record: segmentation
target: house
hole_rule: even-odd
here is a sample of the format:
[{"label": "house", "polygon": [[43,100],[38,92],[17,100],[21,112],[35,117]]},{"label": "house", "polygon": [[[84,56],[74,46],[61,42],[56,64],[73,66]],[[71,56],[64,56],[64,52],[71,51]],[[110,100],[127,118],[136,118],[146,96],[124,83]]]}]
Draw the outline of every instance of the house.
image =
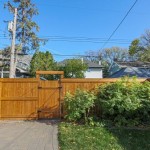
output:
[{"label": "house", "polygon": [[[103,71],[102,70],[103,68],[100,62],[99,63],[95,63],[90,61],[86,59],[82,59],[84,58],[81,59],[83,63],[87,64],[88,68],[86,72],[84,74],[85,78],[103,78]],[[70,59],[66,59],[64,60],[60,62],[59,61],[59,65],[64,66],[67,61],[68,60]]]},{"label": "house", "polygon": [[31,55],[22,55],[24,56],[21,55],[19,56],[18,57],[18,61],[16,67],[16,77],[29,77],[30,75],[29,71],[30,67],[30,64],[32,57]]},{"label": "house", "polygon": [[145,63],[146,62],[132,61],[126,62],[118,61],[114,61],[110,67],[109,70],[109,77],[112,78],[117,78],[125,76],[129,76],[130,77],[135,76],[139,78],[150,78],[150,64],[149,62]]},{"label": "house", "polygon": [[82,59],[84,60],[82,61],[88,65],[88,69],[85,73],[85,78],[103,78],[103,68],[100,61],[98,62],[100,63],[95,63],[90,61],[86,59]]},{"label": "house", "polygon": [[[18,61],[16,65],[16,77],[18,78],[29,77],[29,71],[30,63],[32,56],[28,55],[20,55],[16,56],[18,57],[17,59]],[[9,56],[7,57],[3,55],[2,54],[1,52],[0,57],[0,74],[1,78],[5,77],[9,77],[9,70],[10,62],[10,58]]]}]

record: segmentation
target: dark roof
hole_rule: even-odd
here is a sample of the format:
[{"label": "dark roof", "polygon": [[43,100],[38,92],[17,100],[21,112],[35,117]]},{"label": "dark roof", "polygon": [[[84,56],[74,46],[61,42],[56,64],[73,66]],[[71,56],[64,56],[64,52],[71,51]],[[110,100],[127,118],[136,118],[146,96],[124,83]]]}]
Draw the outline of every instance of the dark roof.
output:
[{"label": "dark roof", "polygon": [[131,67],[125,67],[127,68],[122,68],[108,77],[113,78],[117,78],[125,76],[129,76],[130,77],[135,76],[141,78],[150,78],[150,68],[145,68]]},{"label": "dark roof", "polygon": [[145,62],[135,61],[131,61],[127,62],[126,60],[126,62],[120,61],[115,61],[115,63],[117,63],[121,68],[132,67],[146,68],[150,68],[150,62]]},{"label": "dark roof", "polygon": [[102,68],[102,65],[100,65],[97,63],[92,62],[86,59],[83,59],[83,62],[87,64],[89,68]]},{"label": "dark roof", "polygon": [[[100,65],[97,63],[92,62],[86,59],[83,59],[83,62],[88,65],[89,68],[102,68],[102,65]],[[59,65],[64,66],[65,66],[65,62],[66,64],[68,60],[72,60],[70,59],[66,59],[58,63]]]}]

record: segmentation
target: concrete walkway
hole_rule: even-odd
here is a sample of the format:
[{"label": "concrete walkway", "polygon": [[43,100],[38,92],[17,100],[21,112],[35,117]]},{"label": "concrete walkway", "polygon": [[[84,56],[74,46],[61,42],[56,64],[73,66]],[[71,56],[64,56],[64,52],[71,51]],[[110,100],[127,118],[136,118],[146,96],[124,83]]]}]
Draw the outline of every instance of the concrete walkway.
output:
[{"label": "concrete walkway", "polygon": [[58,145],[57,134],[58,130],[57,129],[57,125],[56,121],[52,121],[46,120],[44,121],[0,121],[0,150],[58,150]]}]

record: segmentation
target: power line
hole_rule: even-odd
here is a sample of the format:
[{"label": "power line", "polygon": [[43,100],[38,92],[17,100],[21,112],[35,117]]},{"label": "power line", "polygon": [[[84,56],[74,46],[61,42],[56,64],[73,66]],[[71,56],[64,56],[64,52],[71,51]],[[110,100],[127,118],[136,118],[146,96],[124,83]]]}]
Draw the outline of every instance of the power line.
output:
[{"label": "power line", "polygon": [[[96,43],[94,44],[99,43],[105,43],[105,41],[91,40],[86,40],[82,39],[84,40],[81,40],[77,39],[79,40],[71,39],[55,39],[47,38],[51,41],[49,42],[62,42],[77,43]],[[130,44],[131,42],[130,40],[129,42],[123,41],[110,41],[107,43],[120,44]],[[9,37],[5,36],[0,36],[0,39],[6,40],[11,39]]]},{"label": "power line", "polygon": [[138,1],[139,0],[135,0],[135,1],[126,14],[118,25],[112,33],[107,40],[103,45],[101,48],[102,50],[105,46],[109,41],[115,33],[119,28],[124,21],[127,17],[136,4]]},{"label": "power line", "polygon": [[[50,42],[76,42],[80,43],[78,42],[91,43],[104,43],[108,40],[106,38],[90,37],[75,37],[59,36],[40,36],[40,38],[44,38],[45,39],[50,40]],[[123,44],[130,44],[131,42],[131,40],[123,39],[112,39],[108,42],[110,43]]]},{"label": "power line", "polygon": [[[62,36],[51,36],[45,35],[47,36],[38,36],[42,38],[53,39],[69,39],[82,40],[92,40],[105,41],[108,39],[106,38],[92,37],[80,37],[74,36],[76,37]],[[127,39],[110,39],[113,41],[128,41],[129,43],[129,40]]]}]

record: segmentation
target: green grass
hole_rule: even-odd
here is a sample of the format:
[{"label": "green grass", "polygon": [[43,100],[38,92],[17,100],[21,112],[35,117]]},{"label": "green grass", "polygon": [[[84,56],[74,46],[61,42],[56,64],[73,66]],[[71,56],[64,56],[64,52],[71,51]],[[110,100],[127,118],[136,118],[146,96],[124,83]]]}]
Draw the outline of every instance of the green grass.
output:
[{"label": "green grass", "polygon": [[63,150],[150,150],[150,130],[121,129],[121,128],[110,129],[103,127],[91,127],[80,125],[75,125],[67,123],[61,123],[59,126],[59,141],[60,149]]}]

